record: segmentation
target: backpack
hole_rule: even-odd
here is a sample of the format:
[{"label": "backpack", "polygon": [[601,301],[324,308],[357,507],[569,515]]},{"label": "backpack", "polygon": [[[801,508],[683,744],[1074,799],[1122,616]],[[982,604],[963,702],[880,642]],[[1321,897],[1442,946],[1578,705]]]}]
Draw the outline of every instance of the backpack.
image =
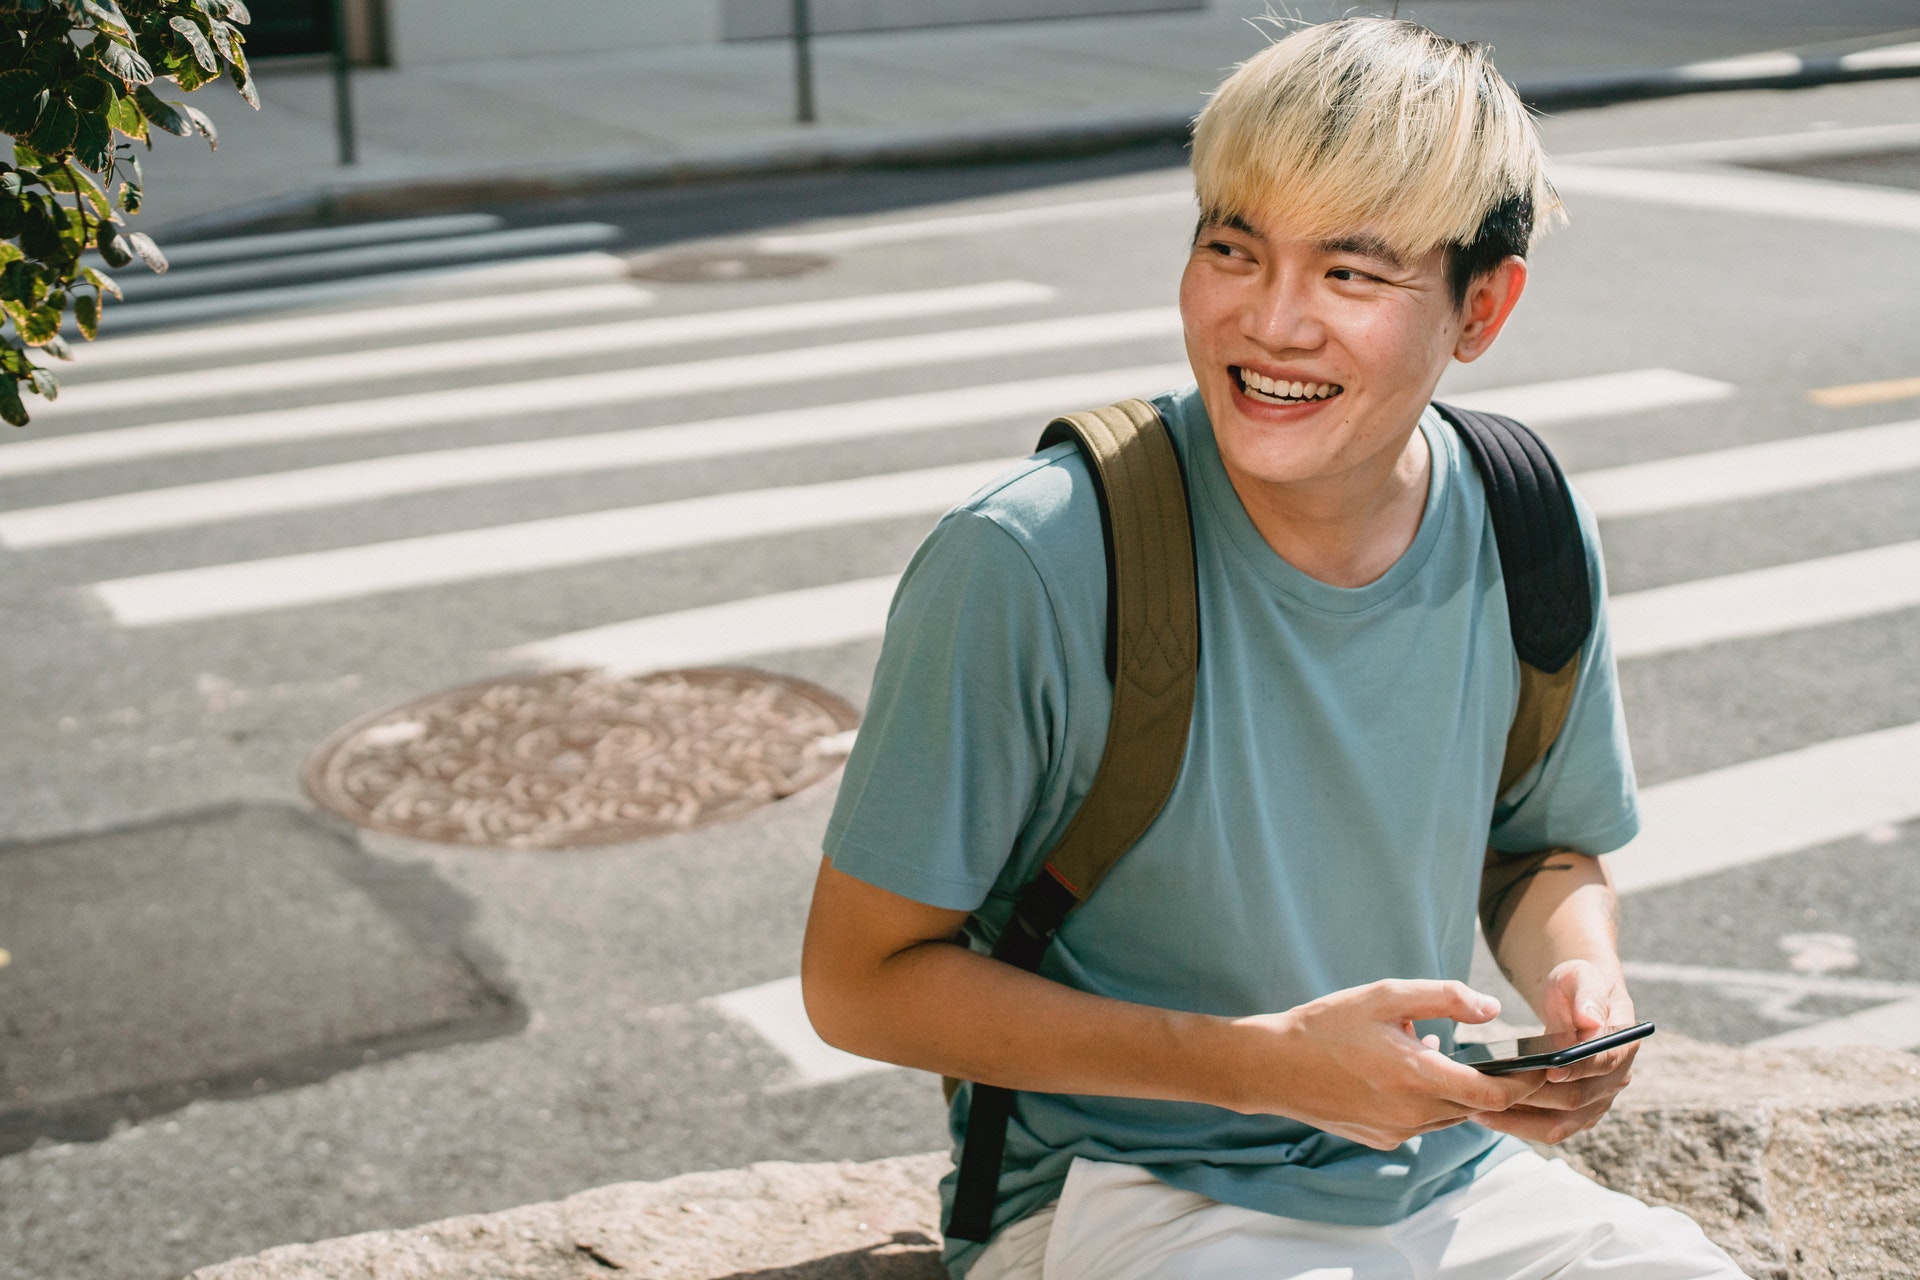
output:
[{"label": "backpack", "polygon": [[[1085,454],[1098,496],[1108,574],[1106,667],[1115,692],[1103,755],[1089,791],[1035,878],[1020,890],[1011,916],[990,953],[997,960],[1036,972],[1058,929],[1155,819],[1172,791],[1182,767],[1191,719],[1199,657],[1198,587],[1185,479],[1167,427],[1151,403],[1135,399],[1053,420],[1039,440],[1038,449],[1072,440]],[[1532,431],[1510,418],[1437,404],[1433,407],[1454,426],[1484,482],[1520,666],[1520,693],[1496,792],[1503,795],[1545,757],[1568,713],[1593,615],[1586,555],[1568,485],[1552,454]],[[989,1239],[1013,1091],[975,1083],[947,1237],[982,1242]]]}]

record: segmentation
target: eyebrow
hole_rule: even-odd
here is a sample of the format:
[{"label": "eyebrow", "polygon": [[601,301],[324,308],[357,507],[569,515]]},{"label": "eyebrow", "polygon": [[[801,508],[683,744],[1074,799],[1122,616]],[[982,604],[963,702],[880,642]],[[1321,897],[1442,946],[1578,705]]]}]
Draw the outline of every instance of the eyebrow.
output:
[{"label": "eyebrow", "polygon": [[1406,265],[1400,254],[1380,236],[1369,234],[1353,234],[1321,241],[1318,247],[1321,252],[1329,254],[1353,254],[1374,259],[1401,269]]},{"label": "eyebrow", "polygon": [[1237,213],[1203,213],[1196,228],[1195,241],[1209,229],[1223,229],[1235,231],[1255,239],[1264,240],[1265,236],[1242,215]]}]

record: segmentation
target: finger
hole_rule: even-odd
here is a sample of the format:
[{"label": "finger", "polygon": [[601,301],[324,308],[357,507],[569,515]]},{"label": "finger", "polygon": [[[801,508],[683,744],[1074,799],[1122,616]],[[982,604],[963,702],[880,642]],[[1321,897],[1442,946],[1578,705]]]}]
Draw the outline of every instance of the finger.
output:
[{"label": "finger", "polygon": [[1606,1075],[1624,1074],[1628,1072],[1640,1046],[1636,1043],[1632,1043],[1554,1070],[1547,1076],[1552,1082]]},{"label": "finger", "polygon": [[1448,980],[1399,980],[1379,983],[1377,997],[1382,1003],[1387,1019],[1398,1023],[1426,1019],[1450,1019],[1458,1022],[1483,1023],[1498,1015],[1500,1004],[1496,998],[1477,991],[1461,982]]},{"label": "finger", "polygon": [[1423,1074],[1434,1096],[1470,1112],[1486,1110],[1505,1110],[1531,1095],[1545,1085],[1541,1072],[1490,1075],[1456,1062],[1442,1054],[1430,1051],[1420,1055]]},{"label": "finger", "polygon": [[1522,1105],[1507,1111],[1477,1115],[1472,1119],[1485,1127],[1530,1141],[1549,1144],[1559,1143],[1594,1126],[1606,1113],[1612,1102],[1608,1100],[1582,1109],[1570,1111],[1545,1111]]}]

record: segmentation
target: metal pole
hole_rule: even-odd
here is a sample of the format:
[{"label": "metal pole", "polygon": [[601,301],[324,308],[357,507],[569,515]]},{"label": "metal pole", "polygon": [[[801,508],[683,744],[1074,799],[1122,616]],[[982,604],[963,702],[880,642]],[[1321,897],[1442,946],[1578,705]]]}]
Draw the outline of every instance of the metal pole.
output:
[{"label": "metal pole", "polygon": [[792,20],[795,60],[796,114],[797,122],[805,124],[812,123],[816,120],[810,43],[811,31],[809,0],[792,0]]},{"label": "metal pole", "polygon": [[351,86],[351,68],[344,0],[328,0],[332,32],[332,70],[339,163],[344,167],[356,164],[356,143]]}]

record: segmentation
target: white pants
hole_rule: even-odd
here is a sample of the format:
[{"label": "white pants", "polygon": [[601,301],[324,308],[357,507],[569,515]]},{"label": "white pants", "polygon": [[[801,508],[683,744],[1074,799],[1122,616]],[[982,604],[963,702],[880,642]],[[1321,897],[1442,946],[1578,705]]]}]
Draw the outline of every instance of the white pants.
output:
[{"label": "white pants", "polygon": [[1732,1260],[1684,1214],[1608,1190],[1555,1161],[1527,1152],[1508,1158],[1466,1188],[1441,1197],[1401,1222],[1378,1228],[1337,1226],[1281,1217],[1224,1204],[1165,1184],[1135,1166],[1075,1159],[1059,1201],[1004,1229],[969,1270],[967,1280],[1546,1280],[1747,1280]]}]

